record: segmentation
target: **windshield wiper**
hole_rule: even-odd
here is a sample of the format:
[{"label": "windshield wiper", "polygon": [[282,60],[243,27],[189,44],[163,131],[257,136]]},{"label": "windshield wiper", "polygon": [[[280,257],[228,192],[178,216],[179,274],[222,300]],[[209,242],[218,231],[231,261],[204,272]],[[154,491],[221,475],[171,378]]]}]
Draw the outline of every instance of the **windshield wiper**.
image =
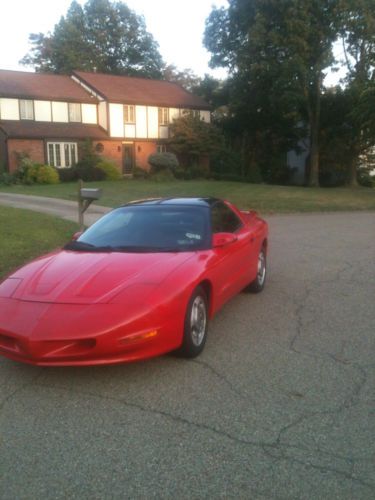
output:
[{"label": "windshield wiper", "polygon": [[108,252],[112,251],[112,247],[110,246],[96,246],[92,244],[80,241],[69,241],[63,248],[66,250],[86,251],[91,252]]},{"label": "windshield wiper", "polygon": [[131,252],[138,253],[159,253],[180,252],[182,248],[176,247],[163,247],[141,246],[132,246],[128,245],[130,246],[120,246],[112,247],[113,252],[114,251],[119,251],[133,253]]}]

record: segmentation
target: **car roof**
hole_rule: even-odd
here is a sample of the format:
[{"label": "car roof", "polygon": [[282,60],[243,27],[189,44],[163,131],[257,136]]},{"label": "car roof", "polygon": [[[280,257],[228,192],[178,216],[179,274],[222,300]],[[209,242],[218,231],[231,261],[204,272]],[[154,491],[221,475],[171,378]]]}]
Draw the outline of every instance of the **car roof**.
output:
[{"label": "car roof", "polygon": [[186,206],[197,206],[210,207],[217,202],[222,201],[217,198],[211,197],[173,197],[169,198],[154,198],[142,199],[129,202],[121,206],[146,206],[161,205]]}]

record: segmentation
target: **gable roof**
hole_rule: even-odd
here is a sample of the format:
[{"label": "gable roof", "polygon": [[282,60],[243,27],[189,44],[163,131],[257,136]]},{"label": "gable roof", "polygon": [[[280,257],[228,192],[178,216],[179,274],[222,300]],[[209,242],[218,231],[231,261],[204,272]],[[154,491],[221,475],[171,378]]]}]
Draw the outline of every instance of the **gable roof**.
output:
[{"label": "gable roof", "polygon": [[46,74],[16,71],[6,70],[0,70],[0,97],[28,99],[35,99],[73,102],[96,103],[96,99],[75,82],[69,76],[50,74]]},{"label": "gable roof", "polygon": [[73,140],[91,138],[92,139],[108,139],[108,133],[98,125],[91,125],[79,123],[60,123],[46,122],[24,121],[20,121],[4,121],[0,122],[0,128],[9,138],[28,139],[71,139]]},{"label": "gable roof", "polygon": [[155,80],[135,77],[121,76],[99,73],[93,73],[78,71],[74,71],[73,75],[77,78],[84,84],[90,87],[105,100],[115,103],[145,105],[206,110],[210,110],[211,106],[201,98],[192,94],[176,83],[160,80]]}]

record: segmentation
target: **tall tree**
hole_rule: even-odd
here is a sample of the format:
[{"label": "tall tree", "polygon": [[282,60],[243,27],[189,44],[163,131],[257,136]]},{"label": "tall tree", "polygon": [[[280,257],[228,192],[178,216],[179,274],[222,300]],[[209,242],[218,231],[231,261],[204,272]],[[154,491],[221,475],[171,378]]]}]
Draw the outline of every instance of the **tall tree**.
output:
[{"label": "tall tree", "polygon": [[178,69],[175,65],[171,64],[165,66],[163,70],[163,78],[168,81],[176,83],[180,85],[187,90],[191,91],[200,84],[201,78],[193,72],[193,70],[189,68],[186,68],[182,70]]},{"label": "tall tree", "polygon": [[59,23],[55,25],[53,33],[49,34],[31,34],[29,38],[32,45],[31,51],[21,60],[22,64],[33,66],[37,72],[46,72],[68,74],[77,69],[89,71],[109,72],[115,74],[137,75],[146,77],[161,78],[163,62],[158,49],[158,44],[146,29],[144,18],[128,8],[124,3],[107,0],[88,0],[83,7],[74,0],[65,16],[61,17]]},{"label": "tall tree", "polygon": [[[237,90],[237,100],[242,101],[242,110],[253,108],[253,98],[264,103],[269,99],[277,102],[282,116],[286,116],[289,111],[307,117],[311,148],[310,159],[309,186],[319,185],[319,141],[320,101],[323,89],[324,70],[333,62],[332,45],[337,35],[336,25],[338,0],[257,0],[229,0],[229,8],[214,9],[206,21],[205,44],[212,55],[211,63],[214,67],[221,66],[228,67],[232,73]],[[263,113],[269,113],[269,106],[260,106],[258,104],[258,121]]]},{"label": "tall tree", "polygon": [[353,186],[357,185],[357,171],[363,156],[374,148],[375,144],[375,10],[374,0],[341,0],[340,5],[341,20],[340,32],[347,70],[346,86],[345,93],[352,104],[345,117],[345,121],[352,132],[349,143],[351,149],[350,162],[347,182]]}]

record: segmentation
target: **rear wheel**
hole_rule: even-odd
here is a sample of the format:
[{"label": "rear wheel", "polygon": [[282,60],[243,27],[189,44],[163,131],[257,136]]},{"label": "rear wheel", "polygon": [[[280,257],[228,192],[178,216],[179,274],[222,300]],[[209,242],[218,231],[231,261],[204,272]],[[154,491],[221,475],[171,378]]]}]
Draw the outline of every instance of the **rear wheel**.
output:
[{"label": "rear wheel", "polygon": [[188,358],[193,358],[199,355],[203,349],[206,341],[208,329],[208,303],[207,296],[202,287],[198,286],[194,291],[189,301],[186,311],[184,325],[183,343],[177,352],[182,356]]},{"label": "rear wheel", "polygon": [[248,285],[245,290],[254,293],[258,293],[262,291],[265,285],[266,278],[267,272],[267,264],[265,248],[263,246],[258,255],[257,270],[257,274],[255,280]]}]

